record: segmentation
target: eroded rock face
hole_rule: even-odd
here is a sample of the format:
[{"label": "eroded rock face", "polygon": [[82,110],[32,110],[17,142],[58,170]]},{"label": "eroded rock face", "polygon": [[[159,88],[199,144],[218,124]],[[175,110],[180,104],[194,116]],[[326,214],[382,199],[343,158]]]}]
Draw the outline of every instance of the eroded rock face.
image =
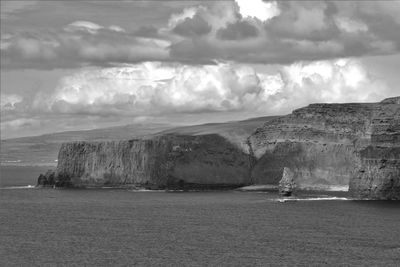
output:
[{"label": "eroded rock face", "polygon": [[350,182],[349,190],[354,198],[358,198],[392,200],[400,200],[400,147],[386,148],[382,147],[370,146],[360,152],[360,164]]},{"label": "eroded rock face", "polygon": [[279,194],[282,196],[291,196],[295,188],[294,173],[289,169],[290,168],[284,167],[283,171],[282,178],[279,183]]},{"label": "eroded rock face", "polygon": [[295,110],[292,114],[281,117],[257,129],[249,139],[254,155],[258,160],[252,174],[256,182],[264,184],[277,183],[281,177],[284,165],[288,167],[296,174],[298,184],[302,187],[338,185],[347,185],[357,159],[355,152],[357,147],[368,140],[369,121],[375,104],[312,104],[307,107]]},{"label": "eroded rock face", "polygon": [[358,161],[356,165],[356,169],[350,181],[349,190],[352,195],[357,198],[380,199],[400,199],[400,98],[393,98],[382,101],[385,104],[380,106],[374,111],[370,126],[371,138],[371,143],[366,147],[361,149],[358,153]]},{"label": "eroded rock face", "polygon": [[379,103],[321,104],[313,104],[301,109],[295,110],[292,114],[278,118],[257,129],[249,138],[252,152],[257,161],[252,171],[252,176],[255,183],[264,184],[277,184],[286,165],[295,173],[297,185],[302,188],[319,188],[324,189],[333,186],[347,186],[354,175],[355,169],[363,162],[369,164],[365,160],[361,162],[361,151],[371,145],[376,146],[378,141],[379,146],[391,147],[400,142],[398,135],[399,127],[398,113],[399,107],[399,97],[385,100]]},{"label": "eroded rock face", "polygon": [[189,136],[166,135],[147,140],[138,140],[107,142],[77,142],[63,144],[60,150],[56,177],[56,183],[70,184],[75,186],[88,185],[117,185],[132,184],[143,185],[155,188],[174,187],[172,188],[206,186],[210,187],[241,186],[249,183],[250,171],[250,161],[249,156],[220,136],[216,135]]}]

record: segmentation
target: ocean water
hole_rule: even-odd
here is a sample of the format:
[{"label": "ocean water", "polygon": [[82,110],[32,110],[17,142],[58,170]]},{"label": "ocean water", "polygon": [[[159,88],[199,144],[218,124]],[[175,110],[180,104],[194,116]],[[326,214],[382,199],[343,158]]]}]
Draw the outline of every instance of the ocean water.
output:
[{"label": "ocean water", "polygon": [[64,189],[37,189],[33,188],[7,189],[0,189],[0,266],[213,266],[400,266],[400,202],[345,200],[345,193],[326,193],[316,192],[300,193],[298,201],[279,202],[276,192],[238,192],[234,191],[208,192],[172,192],[136,191],[109,189],[68,190]]},{"label": "ocean water", "polygon": [[41,173],[45,173],[48,169],[53,169],[56,167],[36,166],[0,166],[0,188],[16,186],[21,186],[36,185],[37,179]]}]

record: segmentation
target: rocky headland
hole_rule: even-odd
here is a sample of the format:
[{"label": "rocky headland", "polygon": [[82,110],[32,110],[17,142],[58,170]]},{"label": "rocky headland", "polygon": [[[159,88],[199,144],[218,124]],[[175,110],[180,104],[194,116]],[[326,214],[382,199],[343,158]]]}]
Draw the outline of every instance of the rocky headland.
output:
[{"label": "rocky headland", "polygon": [[[312,104],[294,111],[289,115],[281,117],[266,123],[255,131],[249,138],[252,153],[256,160],[252,173],[253,180],[257,183],[277,183],[282,176],[282,168],[289,167],[294,173],[296,183],[305,188],[324,188],[324,185],[330,186],[350,184],[349,191],[355,197],[382,199],[394,199],[400,196],[399,184],[400,180],[399,174],[400,116],[400,97],[385,100],[379,103],[320,104]],[[385,162],[383,167],[380,162]]]},{"label": "rocky headland", "polygon": [[61,146],[54,182],[56,186],[106,186],[137,185],[153,189],[171,188],[175,189],[200,188],[227,188],[238,187],[249,184],[251,161],[248,155],[221,136],[217,135],[186,136],[169,134],[148,139],[138,139],[126,141],[94,142],[78,142],[66,143]]},{"label": "rocky headland", "polygon": [[55,172],[54,183],[59,186],[99,186],[142,185],[151,188],[223,188],[254,184],[263,184],[278,185],[285,167],[290,169],[298,187],[326,189],[332,186],[349,186],[350,193],[357,198],[398,199],[400,195],[399,163],[400,159],[400,96],[377,103],[313,104],[296,110],[288,115],[269,119],[249,136],[231,138],[229,134],[224,134],[220,132],[203,134],[188,134],[166,133],[145,138],[126,141],[84,142],[72,142],[63,144],[59,152],[57,168]]}]

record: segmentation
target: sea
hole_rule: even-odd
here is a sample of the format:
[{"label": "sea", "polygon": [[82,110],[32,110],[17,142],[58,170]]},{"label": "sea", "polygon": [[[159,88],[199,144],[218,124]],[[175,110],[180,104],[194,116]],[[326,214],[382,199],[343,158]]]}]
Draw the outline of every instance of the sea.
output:
[{"label": "sea", "polygon": [[101,189],[39,189],[34,187],[38,175],[46,171],[47,167],[18,167],[2,166],[0,184],[0,266],[400,266],[400,201],[363,201],[353,200],[344,192],[318,192],[308,191],[300,192],[293,198],[282,201],[275,190],[261,192],[217,191],[199,191],[195,192],[134,190],[105,188]]}]

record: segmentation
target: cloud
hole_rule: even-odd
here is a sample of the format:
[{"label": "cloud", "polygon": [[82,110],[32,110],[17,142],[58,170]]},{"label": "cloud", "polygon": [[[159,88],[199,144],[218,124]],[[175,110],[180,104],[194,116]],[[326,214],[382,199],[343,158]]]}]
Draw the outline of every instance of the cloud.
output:
[{"label": "cloud", "polygon": [[388,94],[389,90],[384,82],[372,78],[359,61],[352,59],[341,59],[329,61],[320,61],[309,63],[303,62],[281,67],[273,73],[259,72],[253,67],[232,63],[220,63],[215,65],[195,66],[172,63],[150,62],[119,67],[100,69],[88,69],[66,77],[60,82],[55,91],[50,97],[43,98],[36,106],[47,106],[47,112],[53,112],[61,114],[80,114],[104,116],[116,115],[123,116],[153,116],[171,114],[214,112],[227,112],[242,111],[254,114],[284,114],[294,109],[312,102],[329,102],[378,101],[382,99]]},{"label": "cloud", "polygon": [[86,21],[78,21],[68,25],[62,32],[45,31],[35,32],[20,32],[13,35],[7,35],[1,42],[1,55],[2,59],[1,63],[2,67],[11,68],[36,68],[41,69],[64,68],[72,68],[81,67],[85,65],[94,65],[103,66],[118,63],[128,63],[152,60],[167,60],[169,41],[150,37],[146,37],[134,36],[117,26],[104,27],[94,23]]},{"label": "cloud", "polygon": [[[345,57],[360,57],[366,55],[394,54],[399,52],[400,46],[400,38],[397,33],[400,29],[395,17],[382,15],[390,12],[385,9],[374,13],[369,9],[360,8],[361,3],[355,2],[350,6],[345,3],[337,2],[294,1],[288,2],[281,1],[268,4],[274,5],[279,12],[265,21],[256,16],[242,12],[238,3],[239,8],[225,8],[233,11],[240,16],[231,16],[231,21],[219,26],[213,24],[210,18],[206,19],[215,30],[215,38],[208,37],[203,40],[186,39],[178,42],[173,42],[170,48],[170,56],[179,60],[188,59],[192,61],[223,60],[230,60],[243,63],[288,64],[298,61],[311,60],[321,60]],[[217,17],[217,13],[210,9],[206,16]],[[237,42],[225,42],[230,39]],[[199,11],[200,16],[205,12]]]},{"label": "cloud", "polygon": [[96,34],[102,29],[106,29],[111,31],[120,32],[125,32],[125,30],[119,26],[115,25],[112,25],[108,27],[104,27],[95,23],[88,21],[75,21],[75,22],[68,24],[64,29],[65,31],[70,32],[82,31],[87,32],[91,34]]},{"label": "cloud", "polygon": [[67,31],[72,31],[70,32],[79,31],[86,31],[92,34],[94,34],[98,32],[98,30],[105,28],[95,23],[87,21],[76,21],[68,25],[64,28]]},{"label": "cloud", "polygon": [[22,118],[13,120],[9,121],[3,122],[1,124],[1,129],[3,133],[7,130],[11,131],[20,130],[24,128],[29,128],[33,126],[34,125],[40,124],[40,122],[36,120],[29,118]]},{"label": "cloud", "polygon": [[2,1],[0,2],[1,8],[0,7],[1,17],[7,18],[5,17],[11,17],[16,13],[24,9],[29,8],[31,8],[38,2],[33,0],[31,1]]},{"label": "cloud", "polygon": [[193,18],[187,17],[181,22],[177,24],[173,30],[176,33],[183,36],[199,36],[207,34],[211,31],[211,26],[199,15],[197,14],[192,17]]},{"label": "cloud", "polygon": [[223,64],[204,66],[191,66],[169,63],[153,63],[149,62],[132,66],[84,71],[64,79],[59,86],[48,104],[51,110],[62,113],[117,114],[140,116],[170,113],[240,110],[244,107],[244,103],[256,97],[260,90],[257,78],[253,70],[245,67],[232,68],[229,64]]},{"label": "cloud", "polygon": [[121,65],[109,68],[86,67],[62,78],[52,92],[40,90],[28,98],[13,94],[2,94],[2,99],[1,126],[3,136],[18,136],[24,133],[38,133],[76,129],[96,128],[128,123],[141,118],[156,119],[167,122],[203,123],[213,121],[239,119],[259,116],[288,114],[294,109],[318,102],[374,102],[396,94],[395,89],[390,89],[385,82],[372,75],[360,61],[353,58],[306,62],[298,62],[288,65],[278,65],[268,69],[263,65],[250,65],[231,62],[222,62],[212,65],[188,65],[179,63],[151,62]]},{"label": "cloud", "polygon": [[255,37],[258,35],[258,29],[252,25],[247,21],[239,21],[235,23],[231,23],[226,26],[226,28],[220,28],[217,33],[217,37],[223,40],[240,40],[248,38]]},{"label": "cloud", "polygon": [[271,110],[280,110],[285,107],[290,107],[292,108],[304,106],[310,103],[326,102],[330,103],[335,102],[343,103],[350,102],[370,102],[379,101],[389,95],[391,91],[384,81],[373,78],[359,61],[352,59],[338,59],[340,60],[323,61],[319,61],[308,63],[301,62],[283,67],[281,74],[284,82],[285,86],[269,97],[267,102],[272,104]]},{"label": "cloud", "polygon": [[0,103],[1,110],[2,112],[6,110],[12,110],[16,108],[16,104],[17,104],[23,101],[23,99],[20,95],[14,94],[1,94]]},{"label": "cloud", "polygon": [[159,35],[158,30],[156,27],[150,25],[146,25],[141,27],[134,32],[134,35],[140,37],[157,37]]},{"label": "cloud", "polygon": [[342,30],[351,33],[363,32],[367,32],[368,30],[368,26],[364,23],[360,21],[351,19],[352,18],[336,16],[338,17],[335,17],[335,24]]},{"label": "cloud", "polygon": [[280,6],[282,10],[281,15],[275,18],[271,21],[271,24],[267,24],[267,30],[271,30],[279,34],[287,34],[288,37],[292,36],[312,37],[312,34],[327,30],[331,25],[329,25],[329,20],[325,12],[328,7],[326,4],[317,2],[312,5],[306,5],[306,3],[294,2],[288,3],[281,3]]},{"label": "cloud", "polygon": [[278,7],[276,2],[265,2],[261,0],[255,0],[251,1],[245,0],[236,0],[236,2],[239,7],[239,11],[241,15],[245,18],[247,17],[260,19],[259,20],[261,21],[265,21],[270,19],[280,14],[280,10]]},{"label": "cloud", "polygon": [[182,22],[186,19],[189,18],[193,18],[194,16],[197,12],[199,8],[200,7],[192,7],[188,8],[184,8],[182,12],[174,14],[171,15],[168,22],[168,27],[171,29],[175,28],[178,24]]},{"label": "cloud", "polygon": [[110,30],[118,32],[126,32],[126,30],[119,26],[115,25],[112,25],[108,27]]},{"label": "cloud", "polygon": [[400,53],[400,22],[396,13],[400,8],[400,4],[395,1],[390,2],[300,1],[279,1],[275,2],[239,0],[235,2],[219,1],[209,3],[193,2],[193,6],[184,8],[179,12],[170,14],[169,19],[158,23],[162,26],[141,25],[133,29],[123,28],[117,25],[103,25],[88,20],[84,21],[79,20],[68,24],[59,31],[50,28],[18,32],[2,32],[1,46],[2,68],[74,68],[88,65],[99,66],[108,66],[118,63],[134,63],[148,61],[181,62],[195,64],[202,64],[225,60],[241,63],[289,64],[297,61],[314,60],[325,60],[346,57],[360,57],[370,55],[387,55]]}]

